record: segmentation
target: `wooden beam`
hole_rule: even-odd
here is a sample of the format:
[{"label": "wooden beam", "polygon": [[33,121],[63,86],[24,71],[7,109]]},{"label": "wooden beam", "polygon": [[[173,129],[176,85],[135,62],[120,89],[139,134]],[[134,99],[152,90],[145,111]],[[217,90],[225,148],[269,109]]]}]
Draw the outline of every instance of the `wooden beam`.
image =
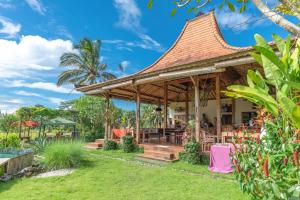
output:
[{"label": "wooden beam", "polygon": [[[160,86],[155,84],[149,84],[155,87],[157,87],[164,90],[164,86]],[[178,91],[170,89],[170,87],[168,87],[168,91],[169,91],[173,92],[177,94],[181,92],[179,91]],[[170,85],[169,84],[169,86],[170,86]]]},{"label": "wooden beam", "polygon": [[216,105],[217,123],[216,121],[217,125],[217,134],[218,138],[221,138],[221,126],[222,128],[221,119],[221,105],[220,88],[220,75],[219,73],[216,77]]},{"label": "wooden beam", "polygon": [[[112,98],[115,98],[129,101],[135,101],[135,97],[124,95],[117,94],[111,93],[110,94]],[[152,99],[146,99],[141,97],[141,103],[153,104],[157,104],[155,103],[157,102]]]},{"label": "wooden beam", "polygon": [[[167,126],[168,120],[167,121],[168,112],[168,86],[167,82],[164,82],[164,127],[165,129],[168,128],[168,124]],[[164,137],[165,135],[165,130],[164,132]]]},{"label": "wooden beam", "polygon": [[136,88],[136,141],[138,145],[140,141],[140,89],[138,85]]},{"label": "wooden beam", "polygon": [[191,79],[194,85],[195,99],[195,132],[194,136],[195,136],[197,142],[200,142],[200,95],[199,84],[199,80],[198,76],[191,76]]},{"label": "wooden beam", "polygon": [[187,87],[183,88],[181,87],[173,84],[169,84],[169,90],[171,90],[170,87],[172,87],[180,91],[177,91],[177,93],[181,92],[185,92],[186,88]]},{"label": "wooden beam", "polygon": [[[150,97],[154,99],[158,99],[163,100],[163,97],[157,96],[151,94],[145,93],[140,92],[141,97],[142,96],[145,96]],[[113,90],[118,90],[128,92],[133,94],[134,92],[134,91],[122,88],[116,88]],[[172,101],[172,99],[169,99],[169,101]]]}]

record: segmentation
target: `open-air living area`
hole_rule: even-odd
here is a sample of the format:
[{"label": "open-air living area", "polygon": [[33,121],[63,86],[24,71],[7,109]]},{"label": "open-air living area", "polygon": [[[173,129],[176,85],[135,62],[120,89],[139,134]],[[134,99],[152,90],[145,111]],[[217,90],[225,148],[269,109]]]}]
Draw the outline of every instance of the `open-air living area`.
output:
[{"label": "open-air living area", "polygon": [[[131,132],[137,144],[151,144],[183,146],[185,141],[188,137],[194,137],[201,145],[201,152],[209,154],[211,146],[217,143],[226,143],[231,142],[234,136],[244,137],[242,131],[246,128],[251,131],[251,137],[258,138],[260,131],[260,124],[255,123],[258,107],[254,104],[247,100],[230,98],[223,93],[229,85],[246,83],[248,69],[263,71],[257,62],[247,54],[253,48],[241,48],[228,45],[221,34],[213,12],[199,16],[187,22],[172,47],[168,50],[156,61],[148,67],[135,74],[102,83],[81,87],[77,89],[87,95],[104,96],[108,103],[110,98],[116,98],[136,102],[136,114],[135,129]],[[140,128],[141,104],[152,104],[156,106],[155,111],[158,116],[152,127]],[[115,138],[115,129],[110,125],[108,120],[106,128],[106,138]],[[155,156],[150,153],[150,157]],[[106,108],[109,109],[109,103]]]},{"label": "open-air living area", "polygon": [[202,0],[178,0],[166,1],[150,0],[74,1],[26,0],[22,1],[0,0],[0,113],[0,200],[88,200],[92,199],[141,200],[228,200],[300,200],[300,0],[224,0],[220,1]]}]

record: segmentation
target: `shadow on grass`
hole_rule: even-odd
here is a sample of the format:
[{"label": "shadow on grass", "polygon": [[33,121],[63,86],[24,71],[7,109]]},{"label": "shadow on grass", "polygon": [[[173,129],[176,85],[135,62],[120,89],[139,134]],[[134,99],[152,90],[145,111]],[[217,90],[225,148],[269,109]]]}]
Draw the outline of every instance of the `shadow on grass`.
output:
[{"label": "shadow on grass", "polygon": [[0,195],[1,197],[1,193],[5,191],[10,189],[14,185],[21,181],[21,179],[19,178],[13,178],[12,180],[5,182],[0,182]]},{"label": "shadow on grass", "polygon": [[91,168],[95,166],[95,161],[91,159],[86,157],[86,158],[83,159],[80,164],[80,167],[89,168]]}]

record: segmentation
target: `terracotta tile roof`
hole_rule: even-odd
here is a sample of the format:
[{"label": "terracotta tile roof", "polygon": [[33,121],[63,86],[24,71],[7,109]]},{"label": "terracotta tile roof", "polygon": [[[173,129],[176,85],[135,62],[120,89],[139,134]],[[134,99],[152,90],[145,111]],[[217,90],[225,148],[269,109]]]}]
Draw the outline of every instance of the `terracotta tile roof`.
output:
[{"label": "terracotta tile roof", "polygon": [[181,33],[171,48],[167,51],[154,63],[148,67],[139,72],[141,74],[149,73],[151,72],[158,71],[177,66],[215,58],[222,56],[225,56],[247,50],[250,48],[245,48],[235,47],[228,45],[224,40],[217,23],[215,17],[214,12],[210,12],[209,14],[199,16],[194,19],[187,22],[184,27]]}]

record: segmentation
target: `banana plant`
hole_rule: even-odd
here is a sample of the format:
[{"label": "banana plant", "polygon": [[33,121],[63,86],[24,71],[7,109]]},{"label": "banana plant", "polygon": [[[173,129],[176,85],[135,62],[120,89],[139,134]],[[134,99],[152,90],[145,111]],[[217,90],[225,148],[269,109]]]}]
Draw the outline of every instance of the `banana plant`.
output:
[{"label": "banana plant", "polygon": [[[256,34],[255,39],[257,44],[253,47],[256,52],[252,52],[251,55],[262,67],[264,72],[264,76],[261,75],[259,71],[255,71],[249,70],[247,74],[247,80],[248,86],[236,85],[230,85],[224,93],[228,96],[235,98],[244,98],[264,108],[276,118],[281,115],[289,121],[293,128],[300,129],[300,107],[299,103],[300,81],[300,39],[296,40],[289,37],[285,39],[273,34],[274,45],[270,44],[260,35]],[[272,94],[270,88],[275,88],[275,94]]]}]

